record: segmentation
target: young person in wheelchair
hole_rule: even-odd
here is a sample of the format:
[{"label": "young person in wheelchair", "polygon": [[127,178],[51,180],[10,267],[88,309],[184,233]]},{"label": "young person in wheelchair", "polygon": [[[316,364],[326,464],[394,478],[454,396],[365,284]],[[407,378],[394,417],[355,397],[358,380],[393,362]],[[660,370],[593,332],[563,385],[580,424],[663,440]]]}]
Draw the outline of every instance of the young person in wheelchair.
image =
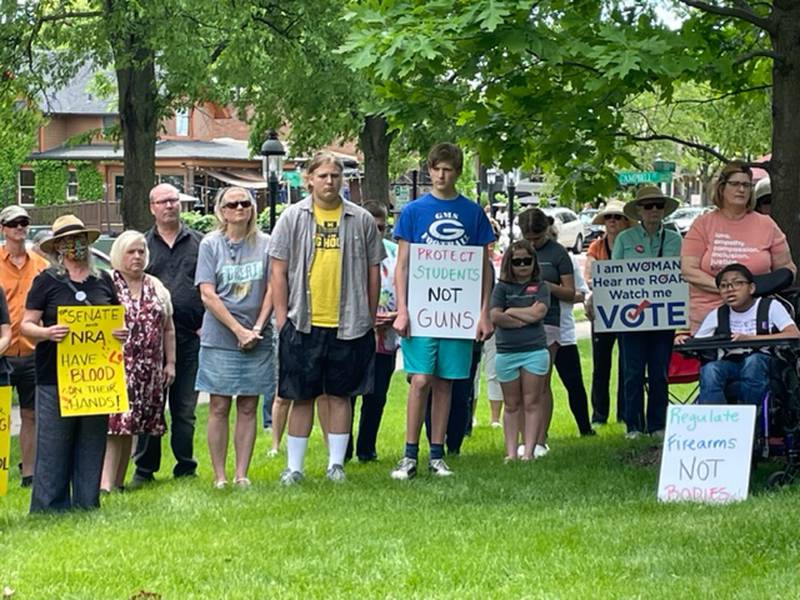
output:
[{"label": "young person in wheelchair", "polygon": [[[788,311],[779,300],[769,297],[756,297],[756,284],[750,270],[742,264],[734,263],[723,268],[716,276],[715,280],[724,304],[707,315],[693,338],[699,342],[706,338],[718,339],[721,347],[712,351],[712,358],[703,364],[700,373],[700,392],[698,404],[727,404],[726,388],[735,390],[734,395],[739,404],[760,405],[770,387],[770,362],[772,358],[763,341],[800,338],[800,331]],[[692,338],[683,336],[676,339],[676,344],[683,344]]]}]

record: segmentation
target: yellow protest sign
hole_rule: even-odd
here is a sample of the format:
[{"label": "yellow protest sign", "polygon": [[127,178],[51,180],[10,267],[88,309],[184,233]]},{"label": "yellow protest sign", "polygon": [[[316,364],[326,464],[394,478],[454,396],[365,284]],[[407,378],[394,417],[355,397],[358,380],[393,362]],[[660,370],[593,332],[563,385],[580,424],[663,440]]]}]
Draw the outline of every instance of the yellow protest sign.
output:
[{"label": "yellow protest sign", "polygon": [[69,326],[69,333],[58,345],[58,356],[57,373],[61,417],[107,414],[125,412],[129,409],[125,377],[122,344],[112,336],[112,331],[124,327],[124,309],[120,306],[63,306],[58,308],[57,324]]},{"label": "yellow protest sign", "polygon": [[11,387],[4,386],[0,388],[0,496],[6,496],[8,485],[10,454],[11,428]]}]

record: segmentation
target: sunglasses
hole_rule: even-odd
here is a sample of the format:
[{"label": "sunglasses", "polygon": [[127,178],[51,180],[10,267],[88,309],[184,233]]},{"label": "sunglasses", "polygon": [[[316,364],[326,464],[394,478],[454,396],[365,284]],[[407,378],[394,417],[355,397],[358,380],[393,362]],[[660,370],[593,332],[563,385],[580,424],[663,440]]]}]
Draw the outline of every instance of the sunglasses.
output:
[{"label": "sunglasses", "polygon": [[608,214],[603,216],[604,220],[609,221],[609,220],[620,221],[626,218],[621,215],[615,214]]},{"label": "sunglasses", "polygon": [[512,258],[511,261],[512,266],[516,267],[529,266],[533,264],[533,257],[528,257],[526,258]]},{"label": "sunglasses", "polygon": [[656,202],[643,202],[639,204],[642,208],[642,209],[647,210],[658,209],[660,210],[665,208],[665,202],[661,201]]},{"label": "sunglasses", "polygon": [[12,229],[20,227],[29,227],[30,221],[26,219],[17,219],[4,224],[3,226]]},{"label": "sunglasses", "polygon": [[245,209],[249,208],[253,205],[250,200],[242,200],[238,201],[235,201],[223,204],[223,208],[232,209],[240,208]]}]

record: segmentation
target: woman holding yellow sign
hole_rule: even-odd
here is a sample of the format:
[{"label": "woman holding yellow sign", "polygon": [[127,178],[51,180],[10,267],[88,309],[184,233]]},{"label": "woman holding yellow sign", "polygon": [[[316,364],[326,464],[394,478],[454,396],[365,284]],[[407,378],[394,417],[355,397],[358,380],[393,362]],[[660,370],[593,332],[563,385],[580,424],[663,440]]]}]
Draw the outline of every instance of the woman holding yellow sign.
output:
[{"label": "woman holding yellow sign", "polygon": [[[81,220],[71,214],[56,218],[52,226],[53,236],[41,244],[43,250],[56,256],[57,264],[37,276],[28,295],[21,333],[36,343],[37,390],[36,395],[37,419],[37,447],[34,482],[30,508],[31,512],[61,511],[73,508],[91,509],[99,507],[99,493],[108,419],[107,415],[61,417],[58,387],[57,347],[69,334],[72,326],[58,324],[59,307],[104,306],[120,304],[109,274],[97,270],[90,257],[89,246],[100,235],[99,231],[86,228]],[[120,328],[113,331],[113,337],[123,343],[127,337],[127,329]]]}]

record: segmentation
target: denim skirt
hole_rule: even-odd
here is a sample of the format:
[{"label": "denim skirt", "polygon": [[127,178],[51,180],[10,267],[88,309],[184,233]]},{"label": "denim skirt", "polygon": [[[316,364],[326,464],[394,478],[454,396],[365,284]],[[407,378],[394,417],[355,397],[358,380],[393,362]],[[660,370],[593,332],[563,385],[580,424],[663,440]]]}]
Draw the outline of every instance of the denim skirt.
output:
[{"label": "denim skirt", "polygon": [[269,399],[274,395],[276,384],[274,350],[272,333],[267,331],[263,338],[255,348],[247,352],[213,347],[201,346],[198,361],[198,368],[195,386],[196,391],[217,395],[230,396],[244,395],[253,396],[263,395]]}]

